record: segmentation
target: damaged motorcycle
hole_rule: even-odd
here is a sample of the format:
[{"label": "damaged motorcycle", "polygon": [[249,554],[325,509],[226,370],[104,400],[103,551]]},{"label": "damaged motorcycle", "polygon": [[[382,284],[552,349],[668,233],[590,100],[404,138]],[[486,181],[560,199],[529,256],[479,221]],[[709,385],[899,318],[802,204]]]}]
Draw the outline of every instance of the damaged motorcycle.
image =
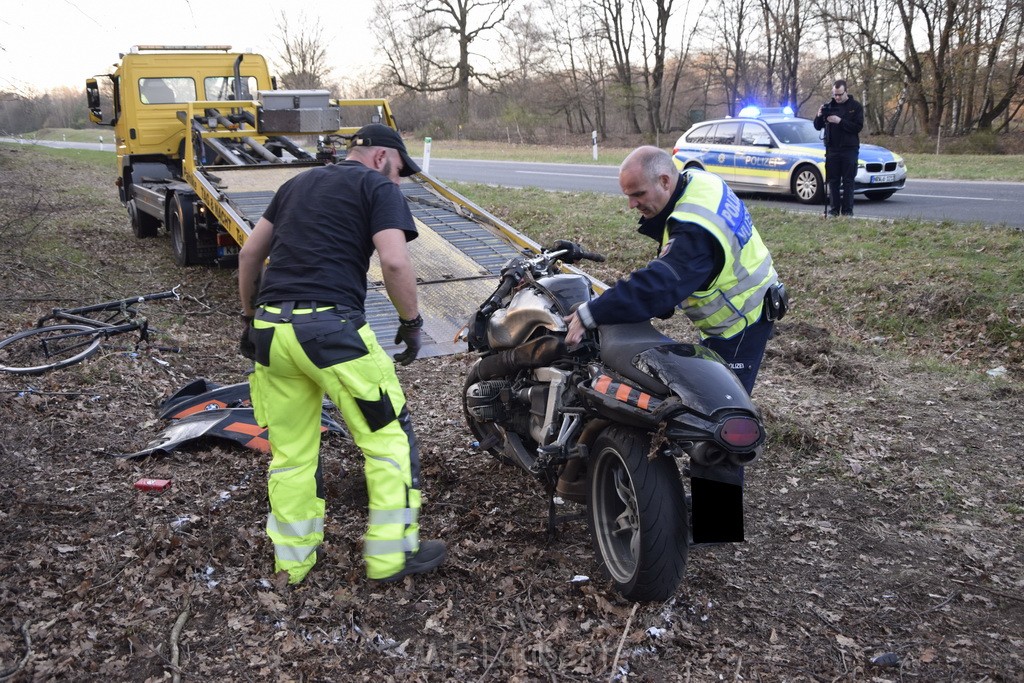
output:
[{"label": "damaged motorcycle", "polygon": [[584,505],[592,543],[600,568],[624,597],[634,601],[664,601],[674,594],[683,576],[690,544],[743,541],[743,468],[755,460],[766,437],[761,415],[737,378],[716,353],[699,345],[680,343],[662,334],[650,322],[603,326],[587,333],[580,345],[566,348],[564,316],[595,295],[593,281],[570,265],[586,260],[604,261],[603,255],[587,253],[574,243],[559,241],[551,248],[512,259],[503,268],[497,289],[480,305],[463,333],[470,349],[480,354],[466,375],[463,397],[464,416],[481,449],[504,462],[520,467],[545,485],[549,496],[548,531],[553,536],[558,523],[573,516],[555,514],[559,498]]}]

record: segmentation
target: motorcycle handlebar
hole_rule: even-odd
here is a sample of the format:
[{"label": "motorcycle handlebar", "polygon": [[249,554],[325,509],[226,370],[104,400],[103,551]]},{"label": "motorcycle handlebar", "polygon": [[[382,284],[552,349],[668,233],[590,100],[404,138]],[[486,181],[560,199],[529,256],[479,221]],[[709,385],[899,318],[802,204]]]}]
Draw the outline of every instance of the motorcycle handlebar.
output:
[{"label": "motorcycle handlebar", "polygon": [[589,260],[597,262],[604,262],[605,258],[602,254],[584,251],[578,244],[564,240],[559,240],[549,249],[544,251],[542,255],[552,262],[556,259],[560,259],[568,263],[575,263],[584,260]]}]

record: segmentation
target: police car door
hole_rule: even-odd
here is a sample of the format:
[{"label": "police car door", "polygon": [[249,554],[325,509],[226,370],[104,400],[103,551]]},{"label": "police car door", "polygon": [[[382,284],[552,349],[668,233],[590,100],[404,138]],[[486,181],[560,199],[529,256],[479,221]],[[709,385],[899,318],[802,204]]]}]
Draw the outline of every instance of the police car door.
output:
[{"label": "police car door", "polygon": [[740,123],[736,121],[719,122],[712,132],[708,149],[701,157],[706,170],[716,173],[731,185],[735,181],[734,170],[734,157],[738,149],[737,144]]},{"label": "police car door", "polygon": [[734,186],[753,191],[768,191],[777,190],[783,180],[781,168],[784,162],[775,146],[767,127],[762,121],[743,121],[739,145],[736,150],[733,173],[735,178]]}]

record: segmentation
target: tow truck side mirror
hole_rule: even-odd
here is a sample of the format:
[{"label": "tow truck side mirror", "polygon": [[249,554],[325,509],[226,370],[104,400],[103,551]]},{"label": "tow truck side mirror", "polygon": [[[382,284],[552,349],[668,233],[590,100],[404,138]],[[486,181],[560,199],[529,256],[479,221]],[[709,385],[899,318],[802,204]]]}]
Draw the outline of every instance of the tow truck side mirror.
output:
[{"label": "tow truck side mirror", "polygon": [[86,89],[87,103],[90,121],[99,125],[106,125],[103,120],[102,115],[101,100],[98,82],[94,77],[86,80]]}]

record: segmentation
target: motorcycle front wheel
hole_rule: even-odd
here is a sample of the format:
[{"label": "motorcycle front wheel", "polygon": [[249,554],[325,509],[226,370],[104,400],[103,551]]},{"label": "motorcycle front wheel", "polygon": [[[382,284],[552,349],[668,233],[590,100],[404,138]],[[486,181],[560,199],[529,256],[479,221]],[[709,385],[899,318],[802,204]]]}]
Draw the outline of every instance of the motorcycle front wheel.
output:
[{"label": "motorcycle front wheel", "polygon": [[688,518],[680,474],[674,460],[663,455],[649,460],[650,436],[645,432],[619,427],[611,427],[603,432],[595,442],[589,467],[588,521],[595,550],[603,572],[613,581],[616,590],[631,601],[664,601],[673,595],[684,573],[688,552]]}]

